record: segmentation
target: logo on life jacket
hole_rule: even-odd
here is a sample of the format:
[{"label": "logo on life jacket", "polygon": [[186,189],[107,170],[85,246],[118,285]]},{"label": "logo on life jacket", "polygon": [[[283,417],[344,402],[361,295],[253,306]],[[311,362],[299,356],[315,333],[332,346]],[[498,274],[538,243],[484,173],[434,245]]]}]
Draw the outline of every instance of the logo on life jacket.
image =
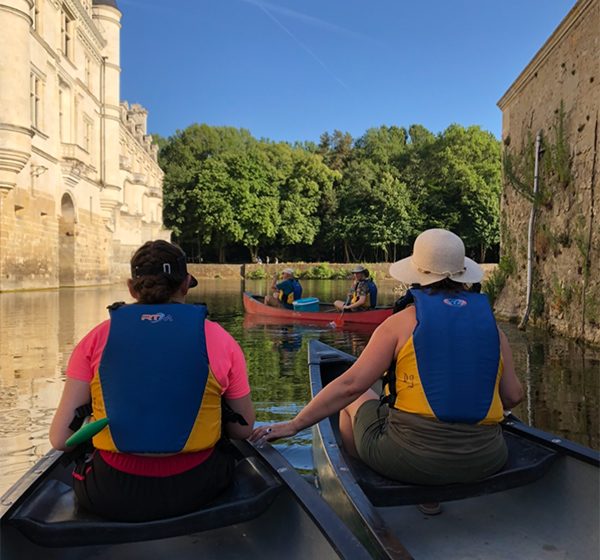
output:
[{"label": "logo on life jacket", "polygon": [[455,298],[444,298],[443,303],[449,306],[454,307],[462,307],[467,305],[467,301],[463,299]]},{"label": "logo on life jacket", "polygon": [[141,321],[148,321],[152,323],[157,323],[162,321],[167,322],[172,322],[173,320],[172,315],[162,313],[158,313],[150,314],[142,314],[140,318]]}]

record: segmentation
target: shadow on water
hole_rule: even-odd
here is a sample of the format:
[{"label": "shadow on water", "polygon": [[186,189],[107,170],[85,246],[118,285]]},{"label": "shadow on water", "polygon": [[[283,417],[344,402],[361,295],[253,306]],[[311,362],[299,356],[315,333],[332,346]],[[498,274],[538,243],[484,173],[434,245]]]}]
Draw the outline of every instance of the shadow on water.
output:
[{"label": "shadow on water", "polygon": [[[115,301],[130,299],[125,286],[69,289],[57,291],[0,294],[0,494],[48,449],[47,430],[61,392],[66,364],[74,346],[94,325],[107,318],[106,306]],[[218,322],[238,340],[245,353],[259,423],[292,418],[308,401],[307,345],[310,340],[317,339],[354,355],[360,354],[370,338],[372,328],[333,328],[326,324],[315,325],[261,320],[256,317],[244,316],[241,294],[243,286],[239,280],[203,280],[190,294],[190,301],[207,303],[209,310],[209,318]],[[597,449],[599,445],[599,406],[600,351],[582,347],[570,341],[535,331],[523,333],[510,324],[502,324],[512,345],[517,371],[526,388],[526,399],[514,412],[533,425]],[[296,468],[308,472],[312,469],[310,430],[305,430],[296,436],[276,444]],[[309,281],[304,283],[304,296],[317,296],[324,302],[343,297],[348,286],[346,281]],[[395,298],[392,283],[380,285],[381,304],[391,304]],[[267,281],[246,282],[245,289],[264,295],[268,288]]]}]

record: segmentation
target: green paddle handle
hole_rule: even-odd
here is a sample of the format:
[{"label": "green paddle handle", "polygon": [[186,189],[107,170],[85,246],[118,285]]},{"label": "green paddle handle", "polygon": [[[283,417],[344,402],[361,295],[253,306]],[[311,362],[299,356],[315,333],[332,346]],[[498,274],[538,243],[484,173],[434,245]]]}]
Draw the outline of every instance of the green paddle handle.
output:
[{"label": "green paddle handle", "polygon": [[104,418],[99,420],[87,423],[69,437],[66,441],[66,445],[69,447],[75,446],[90,439],[104,428],[109,422],[108,418]]}]

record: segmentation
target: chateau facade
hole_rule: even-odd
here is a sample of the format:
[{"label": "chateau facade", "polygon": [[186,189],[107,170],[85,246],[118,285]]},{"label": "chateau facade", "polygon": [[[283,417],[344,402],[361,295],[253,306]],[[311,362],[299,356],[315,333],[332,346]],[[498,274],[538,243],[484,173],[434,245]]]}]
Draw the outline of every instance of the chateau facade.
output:
[{"label": "chateau facade", "polygon": [[157,163],[157,149],[146,129],[147,112],[143,107],[120,102],[120,42],[121,14],[114,0],[0,0],[0,291],[105,284],[125,275],[131,251],[148,239],[168,239],[171,233],[162,226],[162,172]]}]

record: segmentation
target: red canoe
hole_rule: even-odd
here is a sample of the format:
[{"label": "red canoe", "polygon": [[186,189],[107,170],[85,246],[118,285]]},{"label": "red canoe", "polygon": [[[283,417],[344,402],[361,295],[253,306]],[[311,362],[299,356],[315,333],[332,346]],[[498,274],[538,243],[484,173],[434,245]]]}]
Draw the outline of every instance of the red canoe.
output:
[{"label": "red canoe", "polygon": [[272,307],[264,304],[262,296],[254,296],[247,292],[243,292],[243,303],[246,313],[288,319],[294,321],[319,322],[332,322],[347,324],[365,324],[378,325],[392,314],[392,307],[386,307],[376,308],[372,310],[357,312],[346,312],[342,315],[334,308],[332,304],[320,304],[320,311],[311,312],[290,310],[283,308]]}]

